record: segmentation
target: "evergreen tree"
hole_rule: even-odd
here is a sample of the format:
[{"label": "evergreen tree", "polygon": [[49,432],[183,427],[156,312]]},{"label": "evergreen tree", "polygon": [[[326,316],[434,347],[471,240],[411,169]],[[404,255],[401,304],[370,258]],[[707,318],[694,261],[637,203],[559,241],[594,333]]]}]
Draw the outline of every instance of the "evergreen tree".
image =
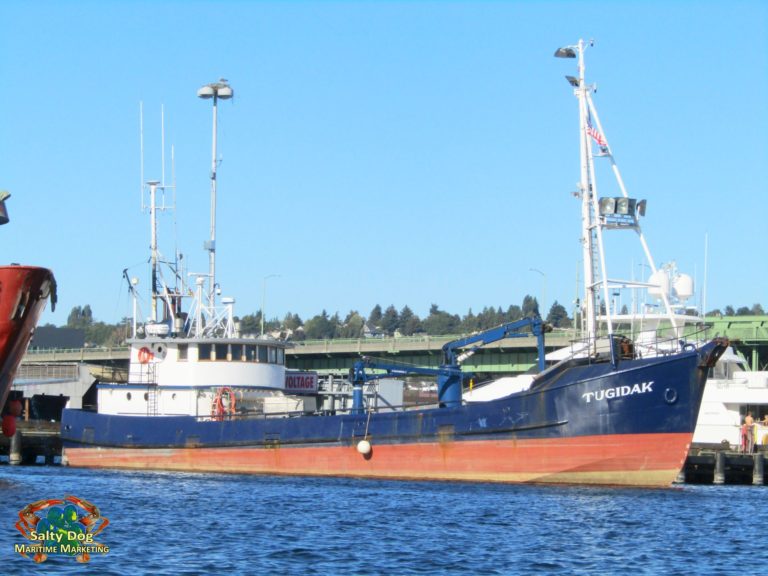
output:
[{"label": "evergreen tree", "polygon": [[380,328],[388,335],[392,336],[398,328],[400,322],[398,313],[396,309],[392,304],[385,311],[381,319]]},{"label": "evergreen tree", "polygon": [[261,312],[254,314],[249,314],[244,316],[239,320],[240,324],[240,329],[241,333],[246,334],[258,334],[260,331],[261,316]]},{"label": "evergreen tree", "polygon": [[455,334],[459,331],[460,319],[458,315],[452,315],[444,311],[439,310],[438,305],[432,303],[429,316],[423,322],[424,329],[430,335],[444,335]]},{"label": "evergreen tree", "polygon": [[93,318],[90,305],[86,305],[83,307],[78,306],[73,307],[68,317],[66,327],[70,328],[85,329],[93,323]]},{"label": "evergreen tree", "polygon": [[379,327],[381,322],[382,316],[382,311],[381,306],[377,304],[371,311],[368,317],[368,323],[373,327]]},{"label": "evergreen tree", "polygon": [[303,323],[301,319],[298,314],[291,314],[289,311],[283,319],[282,327],[287,330],[294,331],[301,327]]},{"label": "evergreen tree", "polygon": [[406,325],[409,321],[414,315],[411,309],[406,305],[400,310],[399,316],[399,320],[397,329],[402,335],[406,335]]},{"label": "evergreen tree", "polygon": [[400,311],[400,323],[399,330],[402,335],[407,336],[411,336],[418,333],[424,332],[424,330],[421,319],[415,314],[411,310],[407,305]]},{"label": "evergreen tree", "polygon": [[757,303],[752,306],[751,313],[753,315],[765,315],[765,312],[761,304]]},{"label": "evergreen tree", "polygon": [[462,333],[470,333],[474,332],[478,330],[478,318],[473,313],[471,307],[465,316],[461,319],[460,329]]},{"label": "evergreen tree", "polygon": [[567,328],[571,326],[571,321],[565,308],[556,301],[555,300],[547,316],[546,322],[555,327]]},{"label": "evergreen tree", "polygon": [[341,334],[342,326],[342,322],[337,311],[329,320],[330,326],[329,330],[330,334],[329,338],[338,338],[342,337]]},{"label": "evergreen tree", "polygon": [[514,305],[510,305],[505,313],[504,322],[509,323],[522,319],[524,315],[520,306]]},{"label": "evergreen tree", "polygon": [[536,298],[529,295],[525,295],[522,306],[522,312],[524,317],[534,317],[540,315],[538,303]]}]

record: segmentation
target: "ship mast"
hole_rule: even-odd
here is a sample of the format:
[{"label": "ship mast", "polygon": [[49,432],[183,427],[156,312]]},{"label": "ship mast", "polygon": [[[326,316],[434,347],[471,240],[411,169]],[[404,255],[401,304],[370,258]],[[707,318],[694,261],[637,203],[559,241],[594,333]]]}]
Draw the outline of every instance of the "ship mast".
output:
[{"label": "ship mast", "polygon": [[[622,280],[608,280],[603,232],[612,229],[631,229],[637,233],[653,277],[657,276],[657,269],[639,223],[639,216],[645,216],[645,200],[639,201],[629,197],[590,94],[596,89],[585,81],[584,53],[589,44],[580,39],[576,45],[559,48],[555,53],[556,57],[578,59],[578,77],[566,76],[579,102],[580,180],[578,186],[578,192],[582,202],[581,210],[582,228],[582,250],[584,273],[584,300],[582,310],[584,317],[584,328],[592,346],[595,347],[598,333],[598,298],[601,294],[605,307],[604,317],[608,337],[613,336],[615,311],[612,307],[610,292],[612,288],[641,287],[656,287],[646,283]],[[598,146],[598,157],[610,159],[612,170],[622,195],[618,197],[599,197],[594,163],[595,155],[593,146]],[[662,290],[660,294],[675,336],[679,337],[679,329],[667,293]]]},{"label": "ship mast", "polygon": [[211,209],[210,232],[210,240],[204,244],[209,253],[209,280],[208,303],[209,310],[213,313],[215,306],[216,287],[215,274],[216,206],[216,191],[217,182],[216,178],[217,164],[217,103],[219,99],[230,99],[234,94],[226,79],[220,79],[220,81],[206,85],[199,89],[197,94],[201,99],[213,99],[212,157],[210,178],[211,182]]}]

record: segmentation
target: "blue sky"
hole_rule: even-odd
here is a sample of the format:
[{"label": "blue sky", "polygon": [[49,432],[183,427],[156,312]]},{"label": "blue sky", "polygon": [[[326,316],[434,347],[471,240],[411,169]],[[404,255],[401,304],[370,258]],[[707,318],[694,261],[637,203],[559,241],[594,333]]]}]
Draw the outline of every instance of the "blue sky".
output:
[{"label": "blue sky", "polygon": [[[0,229],[2,260],[49,266],[59,281],[59,307],[41,321],[62,325],[72,307],[90,304],[96,319],[114,323],[131,312],[121,270],[145,278],[150,223],[140,204],[139,101],[144,105],[145,179],[161,177],[160,106],[165,107],[166,179],[170,182],[170,145],[174,147],[178,210],[161,218],[160,247],[168,254],[181,249],[192,272],[208,269],[202,242],[208,237],[211,104],[195,97],[199,86],[227,77],[236,98],[219,106],[219,178],[217,274],[224,295],[235,296],[239,315],[260,309],[264,276],[278,274],[267,282],[267,315],[367,312],[376,304],[409,307],[424,316],[433,302],[452,313],[520,303],[526,294],[572,306],[580,267],[579,204],[571,194],[579,177],[577,103],[563,76],[576,73],[573,61],[552,58],[555,48],[593,37],[596,46],[587,52],[587,79],[598,84],[595,103],[631,196],[649,200],[644,228],[657,264],[673,260],[702,287],[708,236],[707,307],[768,305],[768,189],[768,3],[760,1],[684,2],[137,2],[3,2],[0,6],[0,69],[3,86],[0,92],[0,188],[11,190],[11,224]],[[640,244],[623,238],[608,256],[613,278],[640,274]],[[607,174],[599,174],[602,194],[618,194]]]}]

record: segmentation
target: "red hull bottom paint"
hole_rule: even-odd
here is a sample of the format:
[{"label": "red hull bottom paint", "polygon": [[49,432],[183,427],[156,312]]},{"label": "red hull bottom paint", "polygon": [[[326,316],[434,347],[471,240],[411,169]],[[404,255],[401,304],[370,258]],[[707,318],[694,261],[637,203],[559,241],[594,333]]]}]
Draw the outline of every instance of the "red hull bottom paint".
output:
[{"label": "red hull bottom paint", "polygon": [[621,435],[529,440],[476,441],[390,445],[373,445],[372,453],[366,457],[357,452],[355,446],[250,448],[246,447],[142,449],[98,447],[64,449],[65,460],[70,466],[96,468],[152,469],[202,472],[361,477],[399,479],[478,481],[488,482],[589,484],[662,487],[671,485],[683,465],[692,436],[689,432],[672,434]]}]

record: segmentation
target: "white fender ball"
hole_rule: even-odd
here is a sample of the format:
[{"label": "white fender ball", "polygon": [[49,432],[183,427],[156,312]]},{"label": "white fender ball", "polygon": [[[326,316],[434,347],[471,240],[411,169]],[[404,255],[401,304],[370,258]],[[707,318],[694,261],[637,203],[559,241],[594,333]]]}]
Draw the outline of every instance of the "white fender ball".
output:
[{"label": "white fender ball", "polygon": [[370,453],[372,449],[371,444],[369,441],[365,440],[361,440],[357,445],[357,451],[361,454],[366,455]]}]

